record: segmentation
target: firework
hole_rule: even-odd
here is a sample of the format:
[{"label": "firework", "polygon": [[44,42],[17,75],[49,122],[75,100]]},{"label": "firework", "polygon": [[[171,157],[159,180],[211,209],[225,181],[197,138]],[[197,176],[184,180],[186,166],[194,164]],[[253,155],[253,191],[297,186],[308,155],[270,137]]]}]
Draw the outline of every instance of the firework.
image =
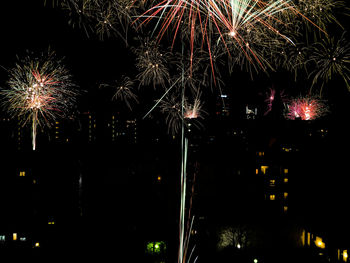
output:
[{"label": "firework", "polygon": [[46,125],[50,127],[50,123],[58,118],[64,118],[71,107],[75,104],[75,100],[77,93],[73,88],[75,86],[71,80],[71,76],[66,68],[62,64],[62,59],[56,60],[54,52],[49,51],[47,54],[42,54],[38,57],[33,57],[29,55],[22,60],[19,61],[13,69],[9,70],[9,75],[8,88],[1,91],[3,99],[3,105],[13,117],[17,117],[21,120],[21,124],[24,125],[31,123],[32,135],[32,141],[33,151],[36,147],[36,136],[38,126]]},{"label": "firework", "polygon": [[284,105],[287,101],[287,99],[284,93],[284,90],[280,90],[277,94],[275,89],[270,88],[268,93],[267,91],[266,93],[266,97],[265,102],[267,105],[267,109],[264,114],[265,115],[272,111],[272,108],[276,100],[277,99],[281,101]]},{"label": "firework", "polygon": [[102,39],[109,37],[114,34],[118,35],[127,44],[127,37],[128,29],[131,23],[131,17],[136,15],[136,10],[143,6],[143,1],[127,0],[64,0],[62,1],[57,1],[57,3],[62,9],[67,11],[69,16],[69,23],[74,27],[76,26],[84,29],[87,35],[91,33],[97,34]]},{"label": "firework", "polygon": [[182,105],[181,98],[175,94],[176,95],[169,95],[162,99],[159,104],[160,110],[162,113],[166,114],[166,118],[165,120],[168,126],[168,132],[173,135],[173,136],[177,134],[181,128],[182,122]]},{"label": "firework", "polygon": [[313,96],[308,96],[304,97],[300,97],[292,99],[290,103],[288,104],[287,109],[285,116],[287,119],[296,120],[294,119],[309,120],[314,120],[319,118],[323,116],[328,112],[328,108],[324,101],[323,102],[320,98]]},{"label": "firework", "polygon": [[298,9],[302,11],[304,15],[311,19],[321,28],[326,29],[328,24],[335,23],[340,25],[338,20],[336,19],[335,12],[344,12],[346,9],[346,5],[344,1],[334,0],[298,0],[296,4]]},{"label": "firework", "polygon": [[264,62],[256,51],[252,48],[248,38],[246,38],[247,32],[251,37],[258,33],[261,37],[258,42],[263,43],[271,38],[269,33],[294,45],[292,40],[281,31],[278,27],[284,28],[285,24],[282,18],[287,17],[286,13],[290,16],[305,18],[290,0],[265,1],[249,0],[231,0],[227,1],[205,0],[186,1],[178,0],[167,0],[156,4],[148,10],[142,15],[143,19],[141,24],[145,24],[154,18],[158,19],[155,30],[159,28],[158,39],[162,38],[166,31],[173,29],[174,33],[174,40],[182,27],[187,28],[187,34],[190,41],[190,50],[193,51],[194,47],[194,43],[197,39],[201,40],[202,46],[207,45],[209,53],[213,45],[221,43],[229,53],[231,49],[230,46],[235,46],[246,58],[250,62],[257,62],[260,66],[264,68]]},{"label": "firework", "polygon": [[116,81],[115,85],[105,84],[100,85],[100,87],[111,87],[115,89],[115,92],[112,98],[114,100],[116,100],[123,101],[130,110],[132,110],[131,104],[130,101],[134,101],[134,102],[138,103],[138,99],[136,95],[133,91],[134,81],[127,76],[123,76],[121,80],[122,81]]},{"label": "firework", "polygon": [[200,100],[200,93],[198,93],[194,99],[193,104],[189,103],[189,99],[185,97],[183,101],[176,91],[166,96],[161,100],[159,102],[159,106],[162,113],[166,114],[166,122],[168,126],[168,132],[174,136],[181,130],[182,124],[188,127],[192,125],[196,127],[200,127],[200,121],[205,113],[202,109],[202,104]]},{"label": "firework", "polygon": [[344,32],[341,37],[337,41],[334,37],[324,39],[320,42],[316,43],[312,45],[310,53],[311,53],[310,58],[308,61],[314,69],[310,74],[313,78],[312,85],[321,82],[320,95],[322,92],[323,86],[329,81],[336,76],[341,77],[344,81],[349,91],[350,89],[350,43],[346,40]]},{"label": "firework", "polygon": [[164,86],[168,83],[170,76],[168,66],[170,62],[169,53],[161,51],[159,45],[153,40],[151,41],[147,39],[141,41],[141,45],[133,50],[137,57],[136,60],[136,67],[140,73],[136,76],[142,86],[148,86],[152,84],[154,88],[158,85]]}]

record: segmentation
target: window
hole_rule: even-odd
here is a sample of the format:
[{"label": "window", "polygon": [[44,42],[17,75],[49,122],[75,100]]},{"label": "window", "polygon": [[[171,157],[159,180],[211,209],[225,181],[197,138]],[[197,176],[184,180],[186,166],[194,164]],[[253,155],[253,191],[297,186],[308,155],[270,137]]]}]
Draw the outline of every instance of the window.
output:
[{"label": "window", "polygon": [[276,198],[277,197],[273,194],[270,195],[270,200],[275,200]]},{"label": "window", "polygon": [[261,166],[261,172],[264,174],[266,174],[266,170],[268,169],[268,166]]},{"label": "window", "polygon": [[20,171],[19,174],[20,177],[24,177],[25,175],[25,171]]},{"label": "window", "polygon": [[288,178],[284,178],[284,183],[288,183]]},{"label": "window", "polygon": [[321,237],[316,236],[315,243],[316,246],[322,249],[326,248],[325,247],[325,243],[323,242]]},{"label": "window", "polygon": [[306,235],[305,230],[303,230],[301,236],[302,247],[303,246],[305,246],[305,233]]},{"label": "window", "polygon": [[6,238],[5,239],[5,235],[0,235],[0,242],[4,242]]},{"label": "window", "polygon": [[288,193],[286,192],[284,192],[284,199],[287,199],[288,195]]},{"label": "window", "polygon": [[284,213],[287,213],[288,209],[288,206],[283,206],[283,209]]},{"label": "window", "polygon": [[284,174],[288,174],[289,171],[288,168],[285,168],[284,170]]},{"label": "window", "polygon": [[343,261],[346,262],[347,262],[348,256],[347,250],[343,250]]},{"label": "window", "polygon": [[259,169],[256,169],[256,175],[258,175],[259,171]]},{"label": "window", "polygon": [[17,233],[13,233],[13,240],[16,241],[17,239]]},{"label": "window", "polygon": [[275,186],[275,182],[277,182],[273,179],[271,179],[270,182],[270,186],[273,187]]}]

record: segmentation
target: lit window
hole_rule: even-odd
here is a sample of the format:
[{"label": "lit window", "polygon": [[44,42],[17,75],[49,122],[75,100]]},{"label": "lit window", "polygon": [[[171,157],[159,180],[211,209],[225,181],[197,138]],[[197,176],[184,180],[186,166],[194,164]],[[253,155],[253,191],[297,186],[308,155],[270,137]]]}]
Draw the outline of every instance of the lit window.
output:
[{"label": "lit window", "polygon": [[311,235],[309,231],[307,234],[307,245],[310,246],[311,240]]},{"label": "lit window", "polygon": [[326,248],[325,247],[325,243],[323,242],[321,237],[316,236],[315,243],[316,246],[322,249]]},{"label": "lit window", "polygon": [[273,179],[271,180],[270,181],[270,186],[275,186],[275,180]]},{"label": "lit window", "polygon": [[273,194],[271,195],[270,196],[270,200],[275,200],[276,198],[277,197]]},{"label": "lit window", "polygon": [[37,241],[34,245],[34,247],[39,248],[40,247],[40,243],[38,242]]},{"label": "lit window", "polygon": [[288,178],[284,178],[284,183],[288,183]]},{"label": "lit window", "polygon": [[284,192],[284,198],[285,200],[288,196],[288,193],[286,192]]},{"label": "lit window", "polygon": [[285,214],[288,210],[288,206],[284,206],[283,209],[283,210]]},{"label": "lit window", "polygon": [[263,174],[266,174],[266,170],[268,169],[268,166],[261,166],[261,170]]},{"label": "lit window", "polygon": [[24,177],[25,175],[25,171],[20,171],[19,175],[20,177]]},{"label": "lit window", "polygon": [[284,170],[284,174],[288,174],[288,168],[285,168]]},{"label": "lit window", "polygon": [[59,124],[59,122],[57,121],[54,123]]},{"label": "lit window", "polygon": [[257,155],[261,157],[262,156],[264,156],[264,152],[257,152]]},{"label": "lit window", "polygon": [[13,233],[13,240],[16,241],[17,239],[17,233]]},{"label": "lit window", "polygon": [[301,236],[302,247],[303,246],[305,246],[305,233],[306,235],[305,230],[303,230]]},{"label": "lit window", "polygon": [[26,241],[26,237],[20,237],[20,241]]},{"label": "lit window", "polygon": [[259,169],[256,169],[256,175],[258,175],[259,171]]},{"label": "lit window", "polygon": [[346,262],[347,262],[348,256],[347,250],[343,250],[343,261]]},{"label": "lit window", "polygon": [[0,242],[3,241],[5,241],[5,235],[0,235]]},{"label": "lit window", "polygon": [[165,252],[166,248],[166,245],[164,241],[161,241],[157,242],[148,242],[146,246],[146,252],[150,254],[159,254]]},{"label": "lit window", "polygon": [[158,175],[157,180],[159,183],[162,179],[162,177],[160,176],[159,177]]}]

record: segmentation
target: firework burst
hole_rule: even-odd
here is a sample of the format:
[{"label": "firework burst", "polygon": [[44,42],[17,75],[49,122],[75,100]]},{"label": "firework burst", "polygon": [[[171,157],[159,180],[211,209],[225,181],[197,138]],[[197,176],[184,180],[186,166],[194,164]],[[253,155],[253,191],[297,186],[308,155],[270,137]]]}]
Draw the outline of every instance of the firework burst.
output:
[{"label": "firework burst", "polygon": [[329,82],[332,78],[336,76],[340,76],[344,81],[348,90],[350,91],[350,44],[345,37],[344,32],[341,37],[337,41],[334,37],[324,39],[320,42],[316,43],[311,47],[310,56],[308,62],[313,65],[314,70],[309,75],[313,77],[312,85],[321,82],[320,94],[322,94],[322,90],[324,85]]},{"label": "firework burst", "polygon": [[285,116],[288,119],[293,120],[297,119],[306,120],[314,120],[319,118],[323,116],[328,113],[328,108],[324,101],[323,101],[319,98],[315,96],[308,96],[304,97],[301,97],[295,98],[291,100],[287,107],[287,110]]},{"label": "firework burst", "polygon": [[136,55],[136,67],[140,73],[137,76],[141,86],[147,86],[152,85],[154,88],[158,85],[164,86],[168,83],[170,76],[168,67],[170,63],[170,57],[168,52],[162,52],[157,44],[154,40],[150,40],[146,38],[147,39],[141,40],[141,44],[138,48],[134,48],[133,51]]},{"label": "firework burst", "polygon": [[[205,0],[186,1],[180,0],[165,0],[156,4],[144,13],[138,20],[144,19],[140,25],[149,23],[154,18],[158,20],[155,27],[158,32],[158,39],[161,39],[167,30],[173,30],[174,34],[173,39],[173,43],[179,32],[186,32],[190,41],[190,49],[192,55],[194,49],[195,41],[200,40],[202,46],[207,46],[209,52],[209,56],[212,57],[210,53],[212,46],[221,44],[227,51],[230,55],[233,47],[243,54],[250,63],[256,63],[265,69],[265,63],[257,49],[252,48],[252,43],[248,41],[256,35],[261,35],[255,42],[261,44],[271,39],[271,34],[272,36],[294,44],[292,40],[282,32],[286,25],[286,18],[290,21],[290,16],[305,18],[292,2],[288,0],[265,1],[251,0],[231,0],[227,1]],[[179,30],[183,28],[187,28],[187,30]]]},{"label": "firework burst", "polygon": [[1,94],[3,98],[3,105],[12,116],[19,118],[23,126],[31,122],[32,134],[32,141],[33,151],[36,147],[36,136],[38,126],[46,125],[50,127],[50,123],[58,118],[64,118],[74,104],[77,93],[73,88],[75,86],[71,80],[71,76],[66,68],[62,64],[62,60],[56,60],[54,52],[49,51],[47,54],[42,54],[38,57],[33,57],[29,55],[22,60],[19,61],[13,69],[9,70],[9,80],[7,84],[9,88],[1,90]]},{"label": "firework burst", "polygon": [[131,103],[131,101],[138,103],[138,99],[136,94],[134,93],[133,88],[133,87],[135,83],[131,78],[127,76],[123,76],[120,81],[115,81],[115,85],[105,84],[101,84],[100,87],[110,87],[115,89],[115,92],[112,98],[113,100],[122,101],[123,101],[130,110],[132,110]]}]

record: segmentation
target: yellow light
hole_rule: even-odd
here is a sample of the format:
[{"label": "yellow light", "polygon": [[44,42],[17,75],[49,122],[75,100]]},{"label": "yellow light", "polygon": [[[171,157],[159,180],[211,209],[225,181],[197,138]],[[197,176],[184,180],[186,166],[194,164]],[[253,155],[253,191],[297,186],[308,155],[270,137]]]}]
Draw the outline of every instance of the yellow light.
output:
[{"label": "yellow light", "polygon": [[284,183],[288,183],[288,178],[284,178]]},{"label": "yellow light", "polygon": [[20,171],[19,175],[20,177],[24,177],[25,175],[25,171]]},{"label": "yellow light", "polygon": [[162,178],[160,177],[162,176],[158,176],[157,179],[159,182],[160,182]]},{"label": "yellow light", "polygon": [[283,209],[283,210],[285,214],[288,210],[288,206],[284,206]]},{"label": "yellow light", "polygon": [[305,246],[305,230],[303,230],[302,233],[301,238],[302,246]]},{"label": "yellow light", "polygon": [[289,171],[288,168],[285,168],[284,170],[284,174],[288,174]]},{"label": "yellow light", "polygon": [[347,250],[343,250],[343,261],[346,262],[347,262],[348,256]]},{"label": "yellow light", "polygon": [[275,186],[275,181],[276,180],[272,179],[270,181],[270,186]]},{"label": "yellow light", "polygon": [[35,244],[35,248],[36,246],[37,248],[41,246],[40,245],[39,242],[36,242]]},{"label": "yellow light", "polygon": [[16,241],[17,239],[17,233],[13,233],[13,240]]},{"label": "yellow light", "polygon": [[261,170],[263,174],[266,174],[266,170],[268,169],[268,166],[261,166]]},{"label": "yellow light", "polygon": [[259,171],[259,169],[256,169],[256,175],[258,175]]},{"label": "yellow light", "polygon": [[288,197],[288,193],[286,192],[284,192],[284,198],[286,199]]},{"label": "yellow light", "polygon": [[275,195],[270,195],[270,200],[275,200],[276,196],[275,198]]},{"label": "yellow light", "polygon": [[315,245],[320,248],[323,249],[325,248],[325,244],[322,240],[322,238],[318,237],[316,237],[315,241]]}]

